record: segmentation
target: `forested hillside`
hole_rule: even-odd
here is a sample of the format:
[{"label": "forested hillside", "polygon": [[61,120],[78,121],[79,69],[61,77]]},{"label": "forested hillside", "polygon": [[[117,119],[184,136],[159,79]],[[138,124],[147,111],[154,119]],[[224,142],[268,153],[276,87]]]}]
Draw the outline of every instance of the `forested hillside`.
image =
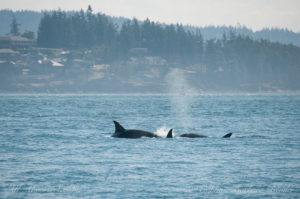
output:
[{"label": "forested hillside", "polygon": [[2,80],[2,91],[29,89],[31,91],[44,92],[46,88],[50,92],[165,92],[166,75],[175,68],[181,70],[188,82],[196,88],[196,92],[204,91],[231,92],[300,91],[300,48],[291,44],[284,44],[261,39],[257,40],[249,36],[241,35],[233,31],[222,34],[222,38],[205,40],[201,31],[187,28],[178,24],[167,25],[153,22],[148,19],[141,22],[135,19],[124,21],[121,27],[116,26],[109,16],[102,14],[93,14],[90,7],[86,12],[82,11],[70,14],[60,10],[44,13],[39,25],[37,37],[37,48],[19,51],[22,55],[12,59],[8,58],[0,63],[3,76]]},{"label": "forested hillside", "polygon": [[[263,39],[275,42],[278,42],[286,44],[293,44],[300,47],[300,33],[297,33],[290,30],[277,28],[265,28],[261,30],[254,31],[244,26],[238,24],[235,26],[209,26],[199,27],[183,25],[184,29],[194,31],[200,30],[203,36],[204,40],[207,40],[215,38],[217,39],[221,39],[223,34],[227,34],[232,31],[237,33],[241,35],[248,36],[255,39]],[[44,11],[40,12],[24,10],[20,11],[4,10],[0,10],[0,36],[6,35],[9,32],[10,24],[14,15],[20,25],[20,32],[32,31],[37,33],[39,23],[45,12],[50,13],[53,11]],[[121,17],[107,16],[120,31],[120,29],[124,21],[128,20],[127,18]],[[70,15],[75,14],[75,11],[69,11],[65,14]],[[140,24],[142,21],[139,21]]]},{"label": "forested hillside", "polygon": [[[297,82],[299,81],[300,49],[296,46],[270,42],[266,40],[255,40],[247,36],[243,36],[237,35],[234,31],[228,34],[224,34],[222,39],[210,39],[204,43],[201,32],[187,31],[180,25],[163,25],[146,20],[140,23],[135,19],[125,22],[119,32],[110,20],[104,15],[99,14],[95,15],[89,9],[86,13],[82,12],[69,16],[65,13],[60,11],[45,15],[42,19],[39,27],[38,36],[38,43],[41,47],[64,48],[87,48],[92,47],[99,52],[95,55],[106,61],[112,61],[126,58],[131,55],[132,49],[147,49],[147,56],[157,56],[177,65],[194,65],[205,66],[205,78],[213,78],[217,73],[218,79],[224,87],[233,87],[241,84],[246,80],[245,86],[249,86],[253,89],[257,89],[260,85],[265,83],[272,84],[276,82],[285,82],[284,87],[291,88],[297,87]],[[234,77],[235,81],[226,81]]]}]

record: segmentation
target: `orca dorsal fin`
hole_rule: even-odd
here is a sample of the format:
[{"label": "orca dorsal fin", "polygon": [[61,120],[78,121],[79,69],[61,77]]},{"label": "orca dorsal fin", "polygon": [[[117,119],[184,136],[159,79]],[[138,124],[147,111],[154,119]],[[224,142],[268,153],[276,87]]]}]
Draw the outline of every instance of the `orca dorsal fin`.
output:
[{"label": "orca dorsal fin", "polygon": [[173,138],[172,131],[172,129],[170,129],[168,133],[166,138]]},{"label": "orca dorsal fin", "polygon": [[115,132],[125,132],[125,128],[118,123],[117,121],[113,121],[115,125]]},{"label": "orca dorsal fin", "polygon": [[229,133],[225,135],[224,134],[223,138],[230,138],[232,134],[233,133]]}]

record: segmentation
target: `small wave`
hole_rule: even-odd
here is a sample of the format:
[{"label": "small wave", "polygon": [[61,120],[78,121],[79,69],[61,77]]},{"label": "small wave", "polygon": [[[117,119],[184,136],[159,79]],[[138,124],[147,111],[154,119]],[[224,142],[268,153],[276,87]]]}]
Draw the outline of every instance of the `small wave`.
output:
[{"label": "small wave", "polygon": [[245,136],[235,136],[235,138],[258,138],[265,139],[270,138],[270,137],[262,135],[249,135]]},{"label": "small wave", "polygon": [[113,136],[109,134],[105,134],[104,136],[103,134],[103,137],[108,138],[112,138],[113,139],[115,137],[111,137]]}]

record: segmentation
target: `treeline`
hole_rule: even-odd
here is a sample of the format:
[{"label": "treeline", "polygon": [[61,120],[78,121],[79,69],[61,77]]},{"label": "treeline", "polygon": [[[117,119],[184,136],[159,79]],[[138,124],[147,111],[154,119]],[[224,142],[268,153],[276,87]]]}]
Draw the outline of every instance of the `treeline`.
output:
[{"label": "treeline", "polygon": [[131,49],[136,48],[146,48],[150,54],[164,57],[170,59],[189,61],[187,60],[195,61],[200,58],[203,51],[203,39],[200,32],[193,32],[185,31],[182,25],[162,25],[152,22],[148,19],[141,23],[135,19],[124,22],[120,30],[116,27],[108,17],[102,14],[93,14],[90,6],[86,12],[82,11],[76,13],[72,15],[68,15],[63,11],[55,11],[51,13],[45,13],[40,23],[38,33],[38,45],[42,47],[59,48],[101,48],[103,52],[111,52],[104,55],[108,56],[121,57],[127,56]]},{"label": "treeline", "polygon": [[[258,31],[254,31],[244,26],[238,24],[235,26],[208,26],[202,27],[188,26],[184,26],[185,30],[195,31],[196,30],[200,30],[204,39],[207,40],[214,38],[221,39],[223,33],[228,34],[231,30],[239,34],[252,37],[255,39],[264,39],[276,42],[287,44],[291,43],[297,46],[300,46],[300,34],[287,29],[277,28],[265,28]],[[4,36],[9,33],[10,27],[11,22],[14,16],[19,24],[21,24],[19,28],[20,32],[28,32],[26,31],[34,32],[37,36],[38,25],[45,12],[42,13],[40,12],[26,10],[14,11],[6,9],[0,11],[0,35]],[[119,17],[107,16],[112,22],[118,26],[118,31],[122,25],[129,18]],[[75,14],[75,11],[67,11],[66,14],[71,15]],[[51,10],[46,12],[51,13]]]},{"label": "treeline", "polygon": [[236,35],[233,31],[227,35],[223,35],[223,38],[218,40],[214,39],[208,40],[206,43],[202,61],[207,67],[207,78],[213,78],[223,86],[234,88],[237,84],[240,88],[245,86],[245,90],[258,90],[262,87],[271,90],[276,88],[289,89],[293,90],[299,89],[300,77],[300,48],[290,44],[290,45],[272,42],[265,40],[255,40],[247,36]]},{"label": "treeline", "polygon": [[95,46],[104,45],[108,45],[116,39],[116,30],[114,26],[108,19],[105,15],[99,14],[96,15],[92,14],[92,10],[90,6],[87,12],[82,11],[69,15],[65,12],[60,10],[51,12],[50,13],[46,12],[41,20],[38,31],[38,43],[40,46],[54,48],[85,48]]}]

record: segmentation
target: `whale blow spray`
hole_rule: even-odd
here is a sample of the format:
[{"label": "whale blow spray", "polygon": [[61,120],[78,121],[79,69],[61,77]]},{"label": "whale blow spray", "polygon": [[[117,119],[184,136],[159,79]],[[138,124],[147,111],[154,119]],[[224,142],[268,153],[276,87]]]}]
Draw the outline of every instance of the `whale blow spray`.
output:
[{"label": "whale blow spray", "polygon": [[183,128],[184,132],[188,132],[192,127],[191,112],[191,104],[192,106],[194,100],[194,96],[197,92],[195,88],[194,88],[189,84],[187,79],[186,76],[186,71],[181,69],[176,68],[174,69],[173,69],[167,74],[165,79],[167,84],[167,89],[169,94],[172,107],[173,111],[175,112],[175,116],[178,124]]}]

